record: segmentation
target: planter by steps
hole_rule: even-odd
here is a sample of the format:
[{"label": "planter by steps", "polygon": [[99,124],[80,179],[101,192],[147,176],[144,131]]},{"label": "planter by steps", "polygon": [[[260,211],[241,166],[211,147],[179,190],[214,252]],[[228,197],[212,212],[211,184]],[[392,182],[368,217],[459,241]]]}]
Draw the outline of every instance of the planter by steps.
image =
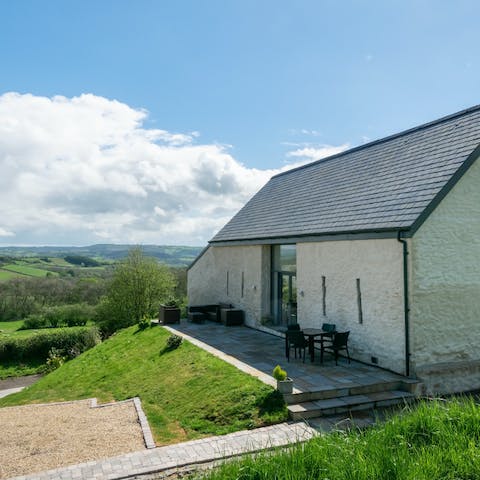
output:
[{"label": "planter by steps", "polygon": [[180,323],[180,308],[173,306],[161,305],[159,312],[159,324],[171,324]]},{"label": "planter by steps", "polygon": [[293,391],[293,381],[291,378],[287,378],[284,380],[277,380],[277,389],[280,393],[285,394],[291,394]]}]

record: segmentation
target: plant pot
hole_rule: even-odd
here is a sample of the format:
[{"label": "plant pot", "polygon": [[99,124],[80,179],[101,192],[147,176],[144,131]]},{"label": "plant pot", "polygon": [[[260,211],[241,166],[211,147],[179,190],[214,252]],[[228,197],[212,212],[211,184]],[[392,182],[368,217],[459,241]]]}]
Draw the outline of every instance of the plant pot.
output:
[{"label": "plant pot", "polygon": [[291,394],[293,391],[293,381],[291,378],[287,378],[287,379],[282,381],[278,380],[277,381],[277,389],[280,393],[285,394]]},{"label": "plant pot", "polygon": [[180,322],[180,308],[161,305],[159,312],[159,324],[172,324]]}]

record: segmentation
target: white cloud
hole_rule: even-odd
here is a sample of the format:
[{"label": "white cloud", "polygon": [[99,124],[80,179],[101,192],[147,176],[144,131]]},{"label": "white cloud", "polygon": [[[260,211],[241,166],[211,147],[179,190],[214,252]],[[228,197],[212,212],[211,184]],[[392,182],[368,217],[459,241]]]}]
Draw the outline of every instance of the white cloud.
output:
[{"label": "white cloud", "polygon": [[287,153],[287,157],[291,157],[303,159],[303,163],[305,163],[317,160],[331,156],[344,151],[349,148],[349,144],[344,144],[339,146],[323,145],[315,147],[305,147],[294,150]]},{"label": "white cloud", "polygon": [[0,237],[8,237],[16,235],[12,232],[4,229],[0,227]]},{"label": "white cloud", "polygon": [[7,93],[0,96],[0,237],[14,237],[16,244],[84,244],[98,242],[177,244],[203,244],[274,174],[305,162],[311,149],[298,150],[289,153],[299,161],[276,170],[263,170],[246,167],[234,159],[224,145],[199,143],[199,133],[195,131],[188,134],[144,127],[148,114],[145,110],[134,109],[123,103],[90,94],[69,98],[58,96],[47,98],[27,94]]}]

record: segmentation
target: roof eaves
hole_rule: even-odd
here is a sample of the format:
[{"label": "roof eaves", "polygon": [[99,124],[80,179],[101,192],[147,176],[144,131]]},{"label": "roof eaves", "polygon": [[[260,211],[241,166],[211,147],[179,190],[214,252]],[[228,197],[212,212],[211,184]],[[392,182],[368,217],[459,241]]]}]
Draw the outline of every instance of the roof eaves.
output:
[{"label": "roof eaves", "polygon": [[378,229],[371,229],[344,231],[334,233],[330,232],[321,234],[301,234],[284,236],[270,237],[246,238],[242,238],[223,240],[220,239],[215,241],[212,240],[208,243],[212,246],[256,245],[291,243],[301,243],[327,241],[356,240],[373,239],[396,238],[399,231],[404,232],[404,237],[410,237],[408,225],[402,227]]}]

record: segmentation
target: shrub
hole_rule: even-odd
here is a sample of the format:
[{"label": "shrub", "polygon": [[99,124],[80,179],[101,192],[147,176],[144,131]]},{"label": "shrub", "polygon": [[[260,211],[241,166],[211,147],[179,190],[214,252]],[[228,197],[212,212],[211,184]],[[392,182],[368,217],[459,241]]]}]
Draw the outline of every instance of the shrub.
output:
[{"label": "shrub", "polygon": [[21,327],[20,326],[20,330],[37,329],[46,328],[51,326],[43,314],[32,314],[25,318]]},{"label": "shrub", "polygon": [[58,368],[63,365],[67,357],[62,355],[62,351],[53,347],[52,347],[50,351],[45,365],[44,372],[48,373]]},{"label": "shrub", "polygon": [[287,376],[287,372],[284,370],[278,365],[273,369],[272,376],[278,381],[282,381],[286,380]]},{"label": "shrub", "polygon": [[25,338],[19,337],[0,339],[0,362],[5,361],[17,361],[19,362],[33,360],[46,361],[52,348],[58,349],[63,355],[70,356],[75,356],[79,353],[82,353],[100,342],[99,334],[96,327],[84,327],[75,329],[65,329],[53,332],[42,332]]},{"label": "shrub", "polygon": [[148,317],[144,316],[139,322],[138,325],[138,329],[140,330],[144,330],[150,326],[151,321]]},{"label": "shrub", "polygon": [[181,344],[183,340],[182,336],[177,335],[173,334],[168,337],[166,344],[162,349],[160,352],[160,355],[167,352],[177,349]]}]

